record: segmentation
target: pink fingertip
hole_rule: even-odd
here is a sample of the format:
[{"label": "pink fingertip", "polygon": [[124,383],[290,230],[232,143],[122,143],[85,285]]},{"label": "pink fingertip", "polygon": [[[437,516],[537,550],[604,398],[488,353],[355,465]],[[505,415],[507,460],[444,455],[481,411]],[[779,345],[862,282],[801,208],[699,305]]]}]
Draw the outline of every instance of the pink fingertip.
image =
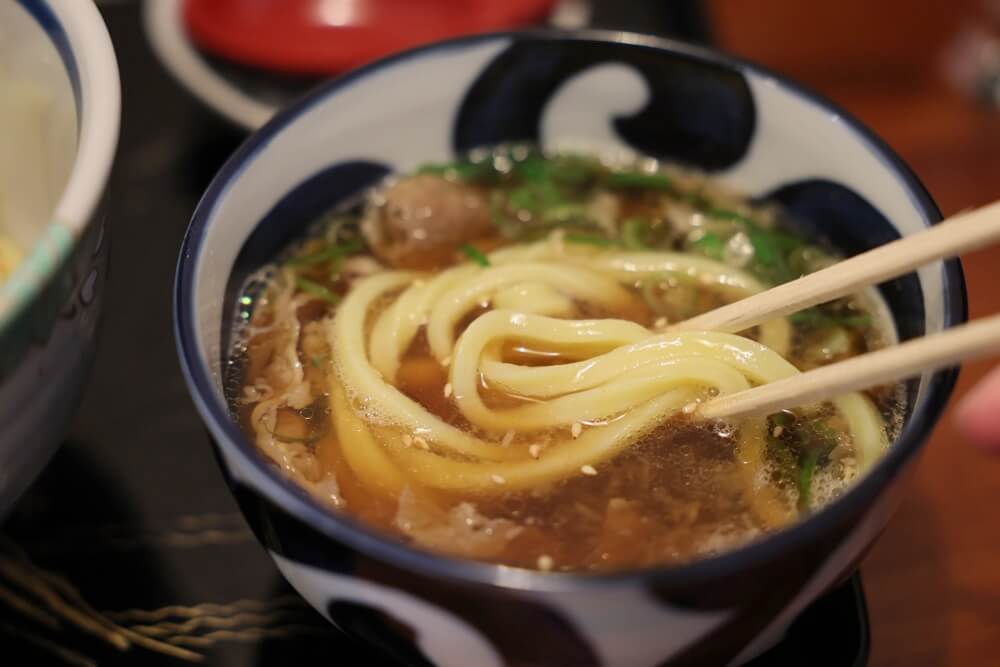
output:
[{"label": "pink fingertip", "polygon": [[992,371],[967,393],[957,407],[955,414],[956,425],[961,433],[974,445],[991,453],[1000,454],[1000,367]]}]

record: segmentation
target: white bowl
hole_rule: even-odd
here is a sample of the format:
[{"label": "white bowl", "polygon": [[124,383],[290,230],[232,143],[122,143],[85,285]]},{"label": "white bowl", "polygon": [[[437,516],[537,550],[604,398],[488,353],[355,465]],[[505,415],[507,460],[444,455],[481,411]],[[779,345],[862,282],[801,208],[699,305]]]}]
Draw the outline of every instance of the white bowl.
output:
[{"label": "white bowl", "polygon": [[[175,323],[181,362],[195,403],[212,436],[222,468],[248,521],[294,588],[338,627],[405,663],[461,667],[512,664],[627,665],[733,665],[745,663],[778,640],[801,610],[853,571],[897,505],[912,465],[956,382],[954,369],[925,374],[907,385],[910,401],[902,433],[883,458],[844,495],[796,525],[735,551],[681,566],[592,575],[545,573],[444,557],[413,548],[323,507],[266,461],[233,420],[222,389],[225,345],[243,280],[324,211],[392,172],[408,171],[421,162],[451,159],[479,146],[527,140],[546,148],[587,145],[602,153],[637,152],[699,167],[741,191],[781,203],[802,225],[849,255],[922,230],[941,216],[918,180],[888,148],[847,114],[776,75],[727,55],[655,38],[619,32],[550,33],[535,31],[467,37],[405,52],[346,74],[281,112],[248,140],[223,168],[201,201],[181,251],[175,291]],[[879,286],[902,340],[941,330],[966,319],[961,267],[952,259]]]},{"label": "white bowl", "polygon": [[24,251],[22,260],[0,289],[0,520],[52,456],[75,406],[93,356],[107,257],[102,202],[118,139],[120,115],[120,88],[117,64],[107,31],[94,3],[77,0],[16,0],[0,3],[0,193],[0,231]]},{"label": "white bowl", "polygon": [[276,113],[278,108],[274,103],[254,96],[240,88],[237,84],[212,67],[189,40],[183,22],[183,0],[145,0],[143,7],[144,29],[156,55],[175,78],[202,102],[235,125],[251,130],[258,128]]}]

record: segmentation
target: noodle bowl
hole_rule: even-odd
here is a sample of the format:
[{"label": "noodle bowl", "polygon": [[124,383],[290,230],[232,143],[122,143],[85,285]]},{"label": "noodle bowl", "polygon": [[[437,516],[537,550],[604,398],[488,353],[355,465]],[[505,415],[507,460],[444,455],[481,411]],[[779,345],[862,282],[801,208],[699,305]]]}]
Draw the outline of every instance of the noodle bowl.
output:
[{"label": "noodle bowl", "polygon": [[[928,226],[940,216],[920,184],[897,158],[848,115],[775,75],[715,52],[645,36],[592,32],[570,35],[534,32],[473,36],[404,53],[326,84],[253,137],[231,158],[198,206],[179,258],[175,308],[178,347],[187,382],[244,517],[291,585],[337,626],[386,650],[394,661],[441,665],[573,665],[745,664],[777,641],[805,606],[847,578],[889,519],[913,461],[953,387],[954,370],[860,393],[864,406],[806,405],[751,421],[703,419],[712,395],[734,383],[756,384],[747,370],[761,344],[800,372],[954,325],[965,317],[958,262],[939,263],[866,292],[788,316],[776,325],[736,332],[744,353],[703,365],[701,332],[684,331],[684,355],[674,360],[675,323]],[[444,353],[432,350],[429,325],[440,296],[420,290],[450,271],[459,289],[511,264],[579,268],[588,277],[567,287],[526,275],[484,293],[442,335]],[[577,296],[609,282],[628,295],[620,304]],[[535,464],[539,482],[514,490],[514,475],[497,468]],[[445,438],[415,430],[395,412],[401,405],[429,421]],[[357,321],[353,356],[337,350],[338,328]],[[359,290],[392,273],[411,276],[362,299]],[[587,322],[607,340],[559,342]],[[549,151],[572,145],[592,153],[563,154],[495,143],[527,140]],[[875,438],[863,434],[863,407],[876,409]],[[447,432],[461,433],[460,448],[486,449],[486,456],[458,453]],[[379,372],[379,403],[359,385]],[[609,444],[630,418],[643,431]],[[744,442],[760,452],[759,464],[744,463]],[[496,419],[538,419],[506,430]],[[683,271],[653,264],[681,256]],[[360,314],[353,322],[339,318],[351,303]],[[542,341],[519,336],[529,322]],[[552,410],[568,400],[580,415]],[[712,175],[673,168],[667,158]],[[849,642],[834,653],[853,658]]]},{"label": "noodle bowl", "polygon": [[[880,339],[862,297],[810,315],[822,324],[803,327],[780,317],[741,335],[702,331],[672,331],[668,326],[678,318],[767,289],[762,266],[690,248],[720,228],[687,230],[669,221],[684,196],[657,186],[655,179],[711,185],[696,175],[636,172],[573,155],[546,157],[523,151],[513,170],[533,159],[556,174],[570,165],[591,170],[587,186],[554,187],[565,200],[559,207],[613,197],[615,213],[601,225],[604,235],[581,236],[574,225],[551,225],[539,240],[518,241],[550,212],[523,213],[529,179],[497,173],[486,179],[455,176],[474,161],[394,180],[375,193],[357,217],[339,215],[265,279],[266,289],[246,335],[247,364],[238,403],[251,407],[245,423],[263,452],[335,509],[357,513],[426,547],[521,564],[548,563],[553,545],[567,539],[548,509],[535,518],[530,497],[557,504],[578,503],[588,478],[621,476],[620,463],[636,464],[676,447],[676,429],[700,431],[705,442],[695,448],[696,467],[709,471],[698,496],[722,486],[737,507],[699,499],[685,525],[699,534],[686,545],[617,556],[616,562],[687,559],[714,550],[724,532],[727,545],[779,528],[834,496],[879,458],[889,442],[885,418],[871,396],[855,393],[792,413],[725,424],[699,418],[699,406],[705,400],[792,376],[809,363],[824,363]],[[418,508],[419,522],[440,528],[459,507],[477,512],[478,522],[504,521],[511,538],[482,551],[480,540],[413,529],[410,504]],[[590,510],[607,523],[612,500],[634,504],[639,514],[676,510],[677,489],[668,489],[671,500],[648,501],[664,481],[658,472],[632,494],[599,497],[606,507]],[[788,231],[754,221],[765,214],[735,200],[762,252],[764,233],[789,243]],[[477,228],[486,201],[514,217]],[[562,568],[601,567],[590,558],[562,555]],[[825,263],[828,253],[795,239],[793,252],[810,250]],[[528,529],[546,546],[517,546]],[[438,380],[408,381],[415,365]],[[739,244],[745,232],[731,226],[726,248]],[[609,185],[630,175],[639,183],[623,191]],[[882,401],[892,411],[899,395],[889,389]],[[680,293],[694,300],[682,308],[669,304]],[[600,535],[590,535],[590,552],[604,549]],[[436,230],[434,219],[458,215]],[[718,204],[701,203],[693,217]],[[518,519],[526,512],[536,520],[533,526]],[[657,531],[678,529],[667,519]]]}]

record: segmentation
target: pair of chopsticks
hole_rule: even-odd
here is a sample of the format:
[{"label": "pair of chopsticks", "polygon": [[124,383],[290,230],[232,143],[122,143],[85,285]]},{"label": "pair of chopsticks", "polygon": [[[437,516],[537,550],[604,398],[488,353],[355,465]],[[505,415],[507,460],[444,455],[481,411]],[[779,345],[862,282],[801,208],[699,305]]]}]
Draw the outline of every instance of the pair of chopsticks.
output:
[{"label": "pair of chopsticks", "polygon": [[[844,296],[909,272],[929,262],[985,247],[1000,240],[1000,201],[978,209],[957,215],[928,229],[868,251],[811,274],[674,325],[674,330],[742,331],[768,320]],[[707,418],[728,418],[772,413],[787,408],[832,398],[842,394],[917,375],[922,372],[949,366],[961,361],[1000,353],[1000,314],[806,372],[799,375],[711,400],[702,405],[700,413]]]}]

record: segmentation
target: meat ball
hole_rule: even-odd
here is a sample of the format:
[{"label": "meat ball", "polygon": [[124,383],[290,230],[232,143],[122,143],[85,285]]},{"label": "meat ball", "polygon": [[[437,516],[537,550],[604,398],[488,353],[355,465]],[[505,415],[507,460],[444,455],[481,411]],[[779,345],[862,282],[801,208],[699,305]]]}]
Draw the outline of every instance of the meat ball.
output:
[{"label": "meat ball", "polygon": [[449,181],[431,174],[419,174],[402,179],[384,192],[385,202],[369,211],[362,225],[362,230],[370,246],[379,258],[390,265],[399,268],[430,269],[450,263],[459,247],[464,243],[493,235],[494,230],[485,193],[479,188]]}]

